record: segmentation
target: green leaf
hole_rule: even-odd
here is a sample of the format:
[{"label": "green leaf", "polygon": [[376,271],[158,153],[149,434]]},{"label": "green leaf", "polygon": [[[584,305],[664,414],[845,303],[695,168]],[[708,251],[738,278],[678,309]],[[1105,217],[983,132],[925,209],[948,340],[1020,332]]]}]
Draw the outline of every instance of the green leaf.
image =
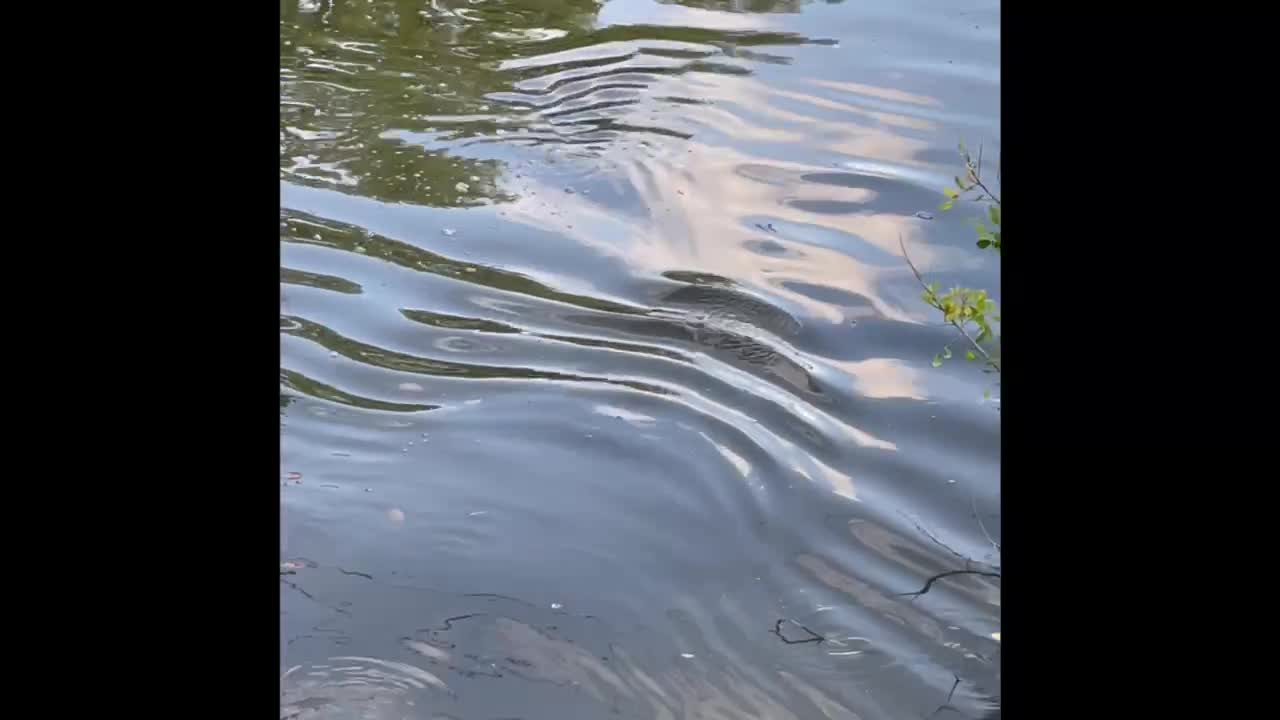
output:
[{"label": "green leaf", "polygon": [[999,206],[995,205],[991,205],[989,208],[989,217],[992,223],[996,225],[1000,225],[1000,213]]},{"label": "green leaf", "polygon": [[971,350],[966,352],[966,358],[968,361],[972,361],[976,360],[976,354]]},{"label": "green leaf", "polygon": [[977,242],[977,246],[984,249],[987,248],[993,244],[991,240],[987,239],[981,239]]},{"label": "green leaf", "polygon": [[950,188],[945,188],[943,191],[946,196],[951,199],[955,199],[959,196],[958,192]]},{"label": "green leaf", "polygon": [[932,361],[932,365],[935,369],[942,365],[942,359],[939,355],[935,355]]},{"label": "green leaf", "polygon": [[941,356],[945,359],[951,359],[952,353],[949,346],[944,346],[943,355]]},{"label": "green leaf", "polygon": [[949,199],[939,206],[939,209],[943,211],[947,211],[952,209],[954,201]]},{"label": "green leaf", "polygon": [[962,191],[969,189],[961,180],[958,176],[954,176],[955,183]]},{"label": "green leaf", "polygon": [[984,390],[984,392],[983,396],[985,400],[990,400],[991,396],[991,392],[989,388]]}]

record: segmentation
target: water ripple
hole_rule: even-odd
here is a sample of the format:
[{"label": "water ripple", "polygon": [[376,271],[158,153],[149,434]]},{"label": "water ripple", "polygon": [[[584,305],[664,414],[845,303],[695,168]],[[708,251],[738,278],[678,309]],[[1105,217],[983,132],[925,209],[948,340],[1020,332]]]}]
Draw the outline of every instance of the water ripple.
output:
[{"label": "water ripple", "polygon": [[934,214],[957,169],[958,140],[999,153],[999,5],[986,0],[847,3],[798,0],[292,0],[282,3],[280,165],[282,506],[282,718],[358,717],[925,718],[946,703],[972,718],[1000,707],[1000,594],[999,565],[999,415],[981,396],[991,380],[963,362],[932,369],[928,360],[954,336],[924,307],[899,245],[936,281],[999,289],[999,265],[974,249],[968,213]]}]

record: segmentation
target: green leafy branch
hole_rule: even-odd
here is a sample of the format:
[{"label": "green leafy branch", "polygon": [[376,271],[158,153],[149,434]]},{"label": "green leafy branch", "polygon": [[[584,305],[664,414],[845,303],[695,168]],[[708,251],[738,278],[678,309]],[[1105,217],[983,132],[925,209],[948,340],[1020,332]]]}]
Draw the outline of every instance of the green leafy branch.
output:
[{"label": "green leafy branch", "polygon": [[[981,145],[976,160],[967,150],[962,142],[959,147],[966,171],[963,180],[959,175],[954,178],[958,190],[947,188],[943,191],[947,199],[939,208],[943,211],[950,211],[957,200],[965,200],[988,203],[987,215],[993,229],[988,229],[983,223],[974,223],[978,236],[978,247],[984,249],[990,248],[1000,252],[1001,246],[1000,226],[1001,222],[1000,210],[1001,202],[999,198],[986,184],[982,178],[982,149]],[[997,163],[996,177],[998,182],[1000,175],[999,164]]]},{"label": "green leafy branch", "polygon": [[[992,321],[999,322],[996,303],[988,297],[986,291],[955,287],[942,295],[936,283],[926,283],[922,275],[911,260],[900,235],[899,240],[903,255],[914,275],[924,290],[922,297],[926,303],[943,313],[944,321],[951,325],[961,334],[972,348],[965,353],[967,361],[975,361],[981,356],[985,365],[997,373],[1001,370],[998,356],[993,356],[984,344],[993,345],[998,338],[990,326]],[[953,355],[948,345],[940,355],[935,356],[933,364],[936,368]]]},{"label": "green leafy branch", "polygon": [[[943,314],[944,321],[954,327],[971,346],[965,353],[966,360],[975,361],[981,358],[988,371],[1000,372],[1000,359],[993,351],[999,340],[998,334],[992,329],[992,323],[999,323],[998,308],[985,290],[956,287],[943,294],[935,283],[927,283],[909,256],[901,237],[898,239],[905,259],[924,291],[921,299]],[[987,218],[991,227],[982,222],[975,222],[978,248],[1001,252],[1001,201],[983,180],[982,171],[983,152],[980,145],[977,157],[973,157],[961,143],[960,152],[965,164],[965,175],[954,178],[958,190],[947,188],[943,191],[947,198],[939,210],[950,211],[957,200],[987,203]],[[943,352],[934,357],[933,364],[936,368],[953,356],[949,346],[944,346]],[[1000,172],[997,163],[996,176],[999,182]]]}]

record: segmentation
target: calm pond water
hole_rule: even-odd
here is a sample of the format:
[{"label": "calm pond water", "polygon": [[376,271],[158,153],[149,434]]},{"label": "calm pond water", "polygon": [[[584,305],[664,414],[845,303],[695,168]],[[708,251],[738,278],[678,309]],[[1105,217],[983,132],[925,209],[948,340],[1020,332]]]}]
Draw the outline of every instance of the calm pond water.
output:
[{"label": "calm pond water", "polygon": [[931,576],[966,567],[961,555],[998,564],[1000,416],[988,376],[962,361],[931,368],[933,354],[955,339],[923,305],[898,240],[933,280],[999,289],[998,260],[974,248],[973,207],[933,216],[959,166],[958,142],[999,153],[999,4],[990,0],[398,0],[281,1],[281,718],[862,718],[982,717],[1000,706],[1000,579],[953,574],[913,597]]}]

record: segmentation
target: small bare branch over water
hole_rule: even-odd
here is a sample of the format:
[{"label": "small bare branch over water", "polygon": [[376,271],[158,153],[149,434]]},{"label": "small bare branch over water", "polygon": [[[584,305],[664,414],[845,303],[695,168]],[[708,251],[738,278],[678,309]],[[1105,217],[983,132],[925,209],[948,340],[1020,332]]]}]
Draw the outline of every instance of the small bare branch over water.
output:
[{"label": "small bare branch over water", "polygon": [[[825,638],[806,627],[794,621],[783,618],[776,621],[774,629],[769,632],[777,635],[785,644],[821,643],[825,641]],[[781,630],[783,622],[788,622],[803,630],[812,636],[804,639],[795,640],[789,639],[783,635]]]}]

